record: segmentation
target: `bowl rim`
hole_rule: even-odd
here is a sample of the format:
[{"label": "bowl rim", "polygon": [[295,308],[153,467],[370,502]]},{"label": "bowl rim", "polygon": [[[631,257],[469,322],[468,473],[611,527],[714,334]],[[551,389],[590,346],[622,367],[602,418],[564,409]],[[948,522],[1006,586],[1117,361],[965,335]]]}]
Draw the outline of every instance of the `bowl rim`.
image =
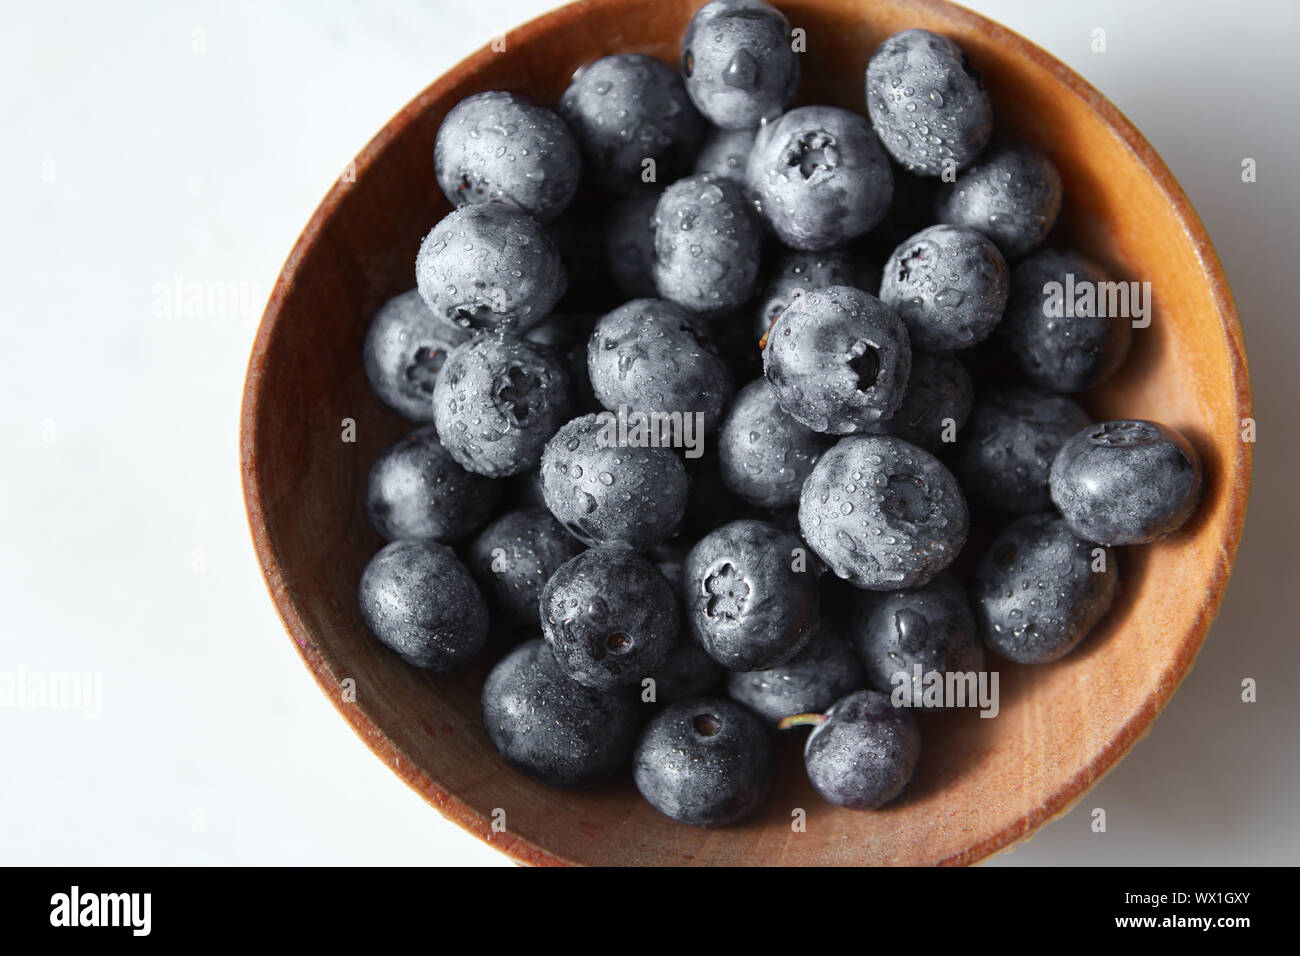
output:
[{"label": "bowl rim", "polygon": [[[514,834],[493,832],[490,822],[441,786],[406,755],[359,704],[342,704],[321,648],[316,644],[288,594],[275,547],[266,524],[266,510],[258,483],[254,435],[259,416],[263,368],[280,314],[298,279],[301,265],[349,186],[341,181],[333,184],[298,237],[276,280],[255,336],[242,397],[239,446],[242,484],[253,543],[272,601],[302,660],[332,705],[376,756],[446,818],[519,863],[534,865],[581,865]],[[1148,169],[1190,241],[1210,287],[1228,347],[1238,422],[1252,414],[1252,401],[1244,338],[1231,291],[1215,248],[1188,197],[1156,150],[1114,104],[1066,64],[1011,29],[947,0],[909,0],[916,7],[940,13],[1050,73],[1095,113]],[[1251,479],[1254,444],[1242,441],[1228,468],[1231,477],[1224,528],[1208,596],[1177,649],[1171,670],[1175,679],[1161,685],[1094,759],[1040,806],[1011,825],[938,865],[966,865],[1012,850],[1049,822],[1065,814],[1147,734],[1155,719],[1190,672],[1220,607],[1241,539]],[[458,84],[459,80],[497,55],[490,42],[457,63],[401,108],[354,158],[356,175],[376,161],[398,130]],[[525,44],[542,33],[562,29],[584,14],[591,0],[575,0],[506,32],[510,42]]]}]

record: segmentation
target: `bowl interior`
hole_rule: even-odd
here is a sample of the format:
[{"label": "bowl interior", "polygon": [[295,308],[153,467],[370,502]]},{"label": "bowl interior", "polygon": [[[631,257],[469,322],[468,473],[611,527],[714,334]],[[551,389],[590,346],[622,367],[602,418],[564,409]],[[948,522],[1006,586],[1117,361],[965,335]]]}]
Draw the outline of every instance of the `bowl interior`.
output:
[{"label": "bowl interior", "polygon": [[[504,50],[483,49],[426,90],[390,122],[357,159],[355,182],[339,182],[315,214],[285,266],[258,334],[246,389],[241,450],[250,522],[272,595],[306,662],[340,711],[382,759],[448,816],[523,861],[608,864],[970,863],[1015,842],[1068,807],[1142,735],[1188,670],[1215,614],[1241,531],[1251,448],[1238,437],[1250,398],[1239,328],[1217,260],[1183,194],[1157,156],[1113,107],[1057,62],[1013,34],[969,12],[942,3],[829,0],[780,4],[807,39],[800,102],[827,102],[862,112],[863,69],[879,41],[896,30],[923,26],[961,43],[981,72],[994,102],[998,134],[1026,139],[1049,152],[1061,172],[1069,198],[1053,240],[1081,248],[1125,279],[1150,281],[1155,310],[1119,377],[1083,401],[1097,417],[1145,417],[1167,422],[1189,435],[1206,462],[1205,500],[1190,523],[1163,543],[1121,551],[1122,596],[1099,630],[1062,662],[1028,669],[999,660],[1001,709],[996,719],[981,719],[975,711],[922,715],[924,751],[917,777],[903,799],[879,812],[856,813],[832,807],[813,794],[800,767],[801,731],[778,742],[776,787],[764,813],[740,826],[712,833],[674,824],[641,801],[628,777],[580,794],[551,790],[504,765],[480,727],[479,688],[501,647],[460,673],[435,678],[408,667],[369,638],[358,616],[355,590],[364,565],[382,543],[366,523],[362,504],[367,470],[378,452],[410,427],[371,395],[359,359],[367,322],[384,299],[413,286],[413,262],[421,237],[449,208],[434,180],[430,156],[442,116],[465,95],[492,88],[519,91],[552,105],[580,64],[613,52],[645,52],[675,64],[681,35],[700,0],[597,0],[562,9],[507,34]],[[494,834],[489,823],[496,809],[506,810],[506,831]],[[791,830],[794,809],[806,810],[806,832]]]}]

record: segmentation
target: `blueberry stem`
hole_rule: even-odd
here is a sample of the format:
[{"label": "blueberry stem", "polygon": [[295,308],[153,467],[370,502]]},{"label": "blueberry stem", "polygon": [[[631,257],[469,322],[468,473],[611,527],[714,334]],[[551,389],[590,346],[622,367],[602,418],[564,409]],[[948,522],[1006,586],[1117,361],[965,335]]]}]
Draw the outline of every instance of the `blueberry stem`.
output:
[{"label": "blueberry stem", "polygon": [[778,724],[778,729],[783,730],[789,729],[793,727],[806,725],[813,726],[817,726],[823,723],[826,719],[826,714],[807,713],[784,717]]}]

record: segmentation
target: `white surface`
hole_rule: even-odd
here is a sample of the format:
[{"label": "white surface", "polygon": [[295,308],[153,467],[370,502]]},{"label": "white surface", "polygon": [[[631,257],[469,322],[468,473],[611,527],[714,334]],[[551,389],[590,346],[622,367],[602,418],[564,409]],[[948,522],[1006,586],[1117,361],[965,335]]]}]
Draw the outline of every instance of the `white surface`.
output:
[{"label": "white surface", "polygon": [[[53,864],[398,863],[507,864],[507,860],[443,820],[369,753],[319,693],[280,627],[252,556],[237,476],[237,418],[245,365],[264,298],[301,227],[349,158],[412,96],[465,54],[551,5],[545,1],[302,3],[17,4],[7,8],[0,38],[0,254],[3,466],[0,470],[0,672],[97,672],[103,676],[102,716],[57,709],[0,709],[0,862]],[[1082,2],[1070,5],[990,0],[973,5],[1055,53],[1106,93],[1154,143],[1192,197],[1221,253],[1247,329],[1259,428],[1255,487],[1243,550],[1220,619],[1194,671],[1144,743],[1071,814],[998,863],[1294,863],[1298,860],[1295,636],[1297,356],[1292,227],[1300,218],[1295,161],[1300,143],[1290,104],[1296,85],[1297,6],[1288,2]],[[196,311],[170,309],[167,289],[178,281],[235,294]],[[1241,678],[1259,680],[1259,703],[1239,703]],[[1108,833],[1091,834],[1089,809],[1107,809]],[[1259,182],[1240,183],[1242,157],[1258,160]],[[1108,53],[1090,52],[1092,28],[1106,29]]]}]

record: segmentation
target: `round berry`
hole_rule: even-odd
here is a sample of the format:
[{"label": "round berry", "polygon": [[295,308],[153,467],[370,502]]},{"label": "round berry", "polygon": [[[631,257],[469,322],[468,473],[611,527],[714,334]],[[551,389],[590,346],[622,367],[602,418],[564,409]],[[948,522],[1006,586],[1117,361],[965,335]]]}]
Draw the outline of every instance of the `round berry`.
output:
[{"label": "round berry", "polygon": [[889,207],[893,189],[893,175],[887,158],[865,117],[829,105],[796,108],[760,129],[745,173],[748,189],[765,222],[786,246],[815,252],[840,246],[868,232],[882,220]]},{"label": "round berry", "polygon": [[1007,659],[1028,665],[1058,660],[1075,648],[1107,613],[1116,595],[1118,577],[1115,553],[1094,554],[1094,546],[1077,538],[1063,519],[1051,512],[1020,517],[1001,531],[974,566],[969,585],[974,613],[987,646]]},{"label": "round berry", "polygon": [[1087,426],[1066,441],[1052,463],[1050,474],[1050,497],[1074,533],[1083,539],[1107,545],[1141,544],[1161,539],[1181,527],[1199,505],[1203,469],[1194,446],[1177,430],[1151,421],[1117,420]]},{"label": "round berry", "polygon": [[547,444],[542,456],[541,471],[545,501],[552,514],[576,537],[588,545],[623,544],[636,549],[644,549],[672,536],[680,526],[686,508],[687,478],[681,460],[670,448],[635,445],[620,443],[619,424],[612,412],[578,417],[560,428]]},{"label": "round berry", "polygon": [[976,231],[952,226],[938,225],[926,228],[895,248],[884,268],[879,297],[905,321],[913,347],[924,351],[949,352],[967,348],[987,339],[1002,318],[1009,294],[1009,269],[994,243]]},{"label": "round berry", "polygon": [[774,727],[784,718],[806,713],[823,711],[845,695],[866,686],[860,664],[841,634],[841,629],[824,620],[819,631],[803,649],[787,662],[765,670],[730,673],[727,685],[729,696],[753,710],[766,724]]},{"label": "round berry", "polygon": [[709,694],[721,684],[727,670],[711,657],[689,636],[683,636],[674,646],[662,663],[650,676],[655,680],[655,701],[662,703],[670,703]]},{"label": "round berry", "polygon": [[838,250],[811,252],[783,249],[761,285],[756,299],[758,306],[755,311],[754,336],[760,340],[768,334],[779,315],[797,299],[813,291],[831,286],[850,286],[865,290],[878,287],[878,283],[871,284],[866,280],[864,264],[848,251]]},{"label": "round berry", "polygon": [[692,171],[696,174],[708,174],[718,178],[727,178],[743,185],[749,157],[752,151],[757,133],[757,128],[737,130],[714,129],[706,136],[698,154]]},{"label": "round berry", "polygon": [[722,480],[728,489],[755,506],[767,508],[787,508],[797,504],[802,484],[820,455],[831,443],[831,439],[809,429],[787,414],[780,406],[772,389],[765,379],[757,379],[739,392],[717,435],[717,454]]},{"label": "round berry", "polygon": [[423,239],[415,262],[418,291],[428,308],[441,319],[468,330],[523,331],[541,322],[561,297],[567,282],[557,247],[539,222],[527,214],[498,203],[464,206],[445,216]]},{"label": "round berry", "polygon": [[545,508],[535,507],[509,512],[489,524],[472,543],[466,561],[467,566],[493,608],[494,620],[516,630],[523,636],[534,634],[539,629],[539,601],[543,587],[561,565],[582,551],[582,545],[562,527]]},{"label": "round berry", "polygon": [[947,169],[960,169],[970,163],[986,145],[992,132],[992,107],[979,75],[964,52],[950,39],[925,30],[909,29],[887,38],[872,55],[866,71],[866,106],[877,133],[893,158],[915,175],[939,176]]},{"label": "round berry", "polygon": [[1047,479],[1053,461],[1063,444],[1090,421],[1088,414],[1070,398],[1029,386],[1003,386],[981,393],[960,441],[954,466],[969,497],[986,508],[1014,514],[1026,514],[1051,508]]},{"label": "round berry", "polygon": [[[671,182],[689,168],[706,125],[690,101],[678,72],[658,60],[641,54],[617,54],[600,59],[580,68],[561,98],[558,109],[578,139],[587,173],[597,187],[605,192],[628,193],[644,188],[647,182]],[[649,171],[655,175],[649,180],[643,178]]]},{"label": "round berry", "polygon": [[572,401],[570,379],[559,355],[546,347],[524,339],[482,333],[455,349],[447,358],[434,393],[435,422],[443,445],[464,469],[491,477],[504,477],[536,468],[546,442],[571,413]]},{"label": "round berry", "polygon": [[894,706],[888,694],[862,689],[843,698],[827,711],[822,721],[815,726],[805,745],[804,758],[809,780],[821,796],[833,804],[855,810],[877,809],[899,796],[910,782],[919,761],[921,741],[920,730],[913,715],[908,711]]},{"label": "round berry", "polygon": [[969,512],[957,480],[933,455],[921,448],[890,436],[851,436],[841,440],[820,458],[802,489],[798,515],[803,538],[838,577],[864,590],[887,590],[922,586],[952,562],[967,539]]},{"label": "round berry", "polygon": [[729,669],[747,671],[766,669],[788,661],[804,647],[820,627],[818,571],[798,538],[765,522],[745,518],[722,526],[707,534],[691,549],[683,573],[685,612],[691,634],[709,655]]},{"label": "round berry", "polygon": [[483,724],[489,738],[506,761],[555,787],[574,788],[618,770],[627,763],[635,747],[642,709],[634,691],[601,692],[568,679],[543,640],[526,641],[499,662],[486,677],[481,697]]},{"label": "round berry", "polygon": [[415,289],[388,300],[375,315],[369,327],[363,346],[363,365],[371,387],[384,403],[410,420],[417,422],[432,422],[435,417],[432,398],[437,378],[449,352],[468,338],[464,330],[440,321],[430,312]]},{"label": "round berry", "polygon": [[453,206],[499,202],[514,206],[545,222],[553,219],[568,206],[577,188],[581,169],[578,147],[568,127],[558,114],[516,94],[500,91],[489,91],[468,96],[451,109],[441,124],[435,141],[434,162],[438,183]]},{"label": "round berry", "polygon": [[639,299],[624,304],[599,320],[589,340],[587,362],[591,384],[597,400],[610,412],[643,412],[649,415],[680,416],[684,422],[702,421],[703,431],[712,433],[718,425],[733,388],[730,372],[707,336],[700,320],[673,303],[656,299]]},{"label": "round berry", "polygon": [[759,222],[740,185],[732,180],[703,174],[681,179],[664,191],[655,209],[652,224],[654,232],[653,274],[659,295],[693,312],[712,317],[743,305],[750,297],[757,281],[762,233]]},{"label": "round berry", "polygon": [[1007,260],[1016,260],[1040,246],[1056,222],[1063,198],[1062,182],[1056,167],[1044,153],[1032,147],[1021,145],[1002,145],[989,148],[976,164],[962,172],[955,182],[942,185],[934,208],[940,221],[980,232],[993,241]]},{"label": "round berry", "polygon": [[440,442],[435,426],[424,426],[386,448],[375,461],[369,474],[366,501],[367,514],[375,530],[386,540],[413,539],[452,543],[466,538],[487,521],[501,493],[501,485],[486,477],[466,471]]},{"label": "round berry", "polygon": [[891,417],[902,403],[910,372],[911,350],[905,325],[891,309],[872,295],[847,286],[833,286],[799,297],[778,317],[768,335],[764,353],[764,373],[783,409],[800,422],[815,431],[832,434],[845,434],[863,430]]},{"label": "round berry", "polygon": [[1044,249],[1020,261],[1012,271],[1011,291],[1006,312],[998,332],[998,339],[1032,385],[1070,394],[1100,384],[1111,376],[1125,360],[1132,340],[1131,318],[1101,314],[1107,311],[1103,290],[1111,280],[1099,267],[1075,253]]},{"label": "round berry", "polygon": [[780,114],[795,92],[799,79],[799,61],[792,44],[790,23],[778,9],[760,0],[713,0],[696,12],[688,27],[683,42],[681,66],[687,92],[702,115],[718,127],[729,130],[751,129]]},{"label": "round berry", "polygon": [[965,364],[953,354],[937,354],[914,351],[907,389],[901,405],[891,418],[877,427],[882,431],[934,452],[952,444],[970,416],[974,399],[973,385]]},{"label": "round berry", "polygon": [[675,821],[701,827],[724,827],[748,817],[763,803],[771,789],[771,744],[766,730],[755,716],[736,703],[720,698],[704,697],[673,703],[650,721],[642,732],[634,753],[634,778],[637,788],[652,806]]},{"label": "round berry", "polygon": [[371,559],[362,576],[359,589],[361,616],[368,630],[386,647],[412,666],[440,673],[452,670],[470,661],[484,646],[489,628],[488,609],[477,586],[451,548],[432,542],[405,540],[390,543]]}]

